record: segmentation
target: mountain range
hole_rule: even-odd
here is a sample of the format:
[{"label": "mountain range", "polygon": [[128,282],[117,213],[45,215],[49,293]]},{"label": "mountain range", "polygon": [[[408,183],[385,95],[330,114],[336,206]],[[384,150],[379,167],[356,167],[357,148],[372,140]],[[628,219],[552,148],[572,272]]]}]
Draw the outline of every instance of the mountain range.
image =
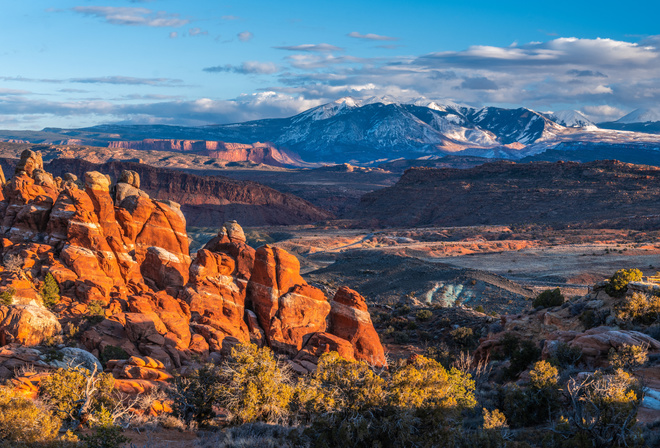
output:
[{"label": "mountain range", "polygon": [[361,101],[348,97],[307,110],[289,118],[265,119],[240,123],[194,127],[154,125],[103,125],[79,129],[46,128],[41,131],[0,131],[0,139],[8,141],[113,147],[134,146],[157,150],[163,146],[163,140],[173,140],[167,147],[191,148],[190,152],[221,158],[221,152],[209,153],[210,144],[182,144],[178,142],[228,142],[242,144],[267,142],[286,153],[284,165],[303,166],[302,161],[309,163],[341,163],[372,164],[401,159],[434,159],[450,154],[515,160],[537,156],[550,150],[571,151],[606,147],[624,154],[634,150],[657,151],[660,147],[660,112],[651,110],[634,111],[616,122],[595,124],[578,111],[538,112],[527,108],[507,109],[494,107],[474,108],[449,101],[432,101],[422,98],[408,102],[399,102],[391,98],[374,98]]}]

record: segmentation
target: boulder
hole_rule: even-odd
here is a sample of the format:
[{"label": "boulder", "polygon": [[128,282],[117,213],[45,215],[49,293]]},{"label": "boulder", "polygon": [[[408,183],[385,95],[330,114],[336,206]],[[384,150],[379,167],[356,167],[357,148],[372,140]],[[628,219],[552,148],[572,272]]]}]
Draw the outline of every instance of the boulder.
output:
[{"label": "boulder", "polygon": [[141,188],[140,187],[140,177],[138,173],[132,170],[124,170],[121,174],[118,182],[127,184],[137,189]]},{"label": "boulder", "polygon": [[384,350],[377,333],[372,323],[365,299],[359,293],[346,287],[340,287],[336,293],[331,303],[330,322],[330,332],[335,335],[352,343],[355,349],[355,358],[379,367],[387,366]]},{"label": "boulder", "polygon": [[49,339],[57,335],[61,334],[62,330],[60,323],[52,313],[42,306],[29,304],[31,305],[13,305],[0,307],[0,346],[12,343],[18,343],[27,346],[33,346],[40,345]]},{"label": "boulder", "polygon": [[15,170],[15,175],[25,174],[28,176],[32,176],[33,172],[38,169],[43,171],[43,161],[41,153],[26,149],[21,154],[21,156]]},{"label": "boulder", "polygon": [[628,330],[619,330],[609,327],[597,327],[576,335],[575,338],[568,342],[568,346],[577,347],[582,350],[584,360],[592,362],[597,365],[607,365],[608,354],[611,348],[618,349],[624,345],[638,345],[647,347],[650,353],[656,353],[660,351],[660,342],[649,336],[640,332]]}]

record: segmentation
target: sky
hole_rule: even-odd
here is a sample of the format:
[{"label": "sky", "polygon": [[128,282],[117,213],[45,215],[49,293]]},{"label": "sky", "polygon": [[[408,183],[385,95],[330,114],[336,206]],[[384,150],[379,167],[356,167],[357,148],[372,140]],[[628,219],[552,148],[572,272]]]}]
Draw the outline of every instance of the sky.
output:
[{"label": "sky", "polygon": [[660,98],[660,1],[555,1],[335,0],[193,0],[60,0],[0,1],[0,129],[75,128],[107,123],[194,125],[230,123],[263,118],[286,117],[343,97],[365,98],[389,96],[408,102],[421,97],[440,101],[449,100],[471,106],[526,107],[540,111],[579,110],[595,121],[612,121],[637,108],[654,108]]}]

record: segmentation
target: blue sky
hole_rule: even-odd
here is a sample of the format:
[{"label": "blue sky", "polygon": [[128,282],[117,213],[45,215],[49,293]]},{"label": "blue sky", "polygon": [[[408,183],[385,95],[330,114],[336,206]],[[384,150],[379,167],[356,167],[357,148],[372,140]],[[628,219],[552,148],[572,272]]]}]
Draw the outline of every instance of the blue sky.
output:
[{"label": "blue sky", "polygon": [[228,123],[260,118],[288,116],[347,95],[359,98],[389,95],[405,101],[421,97],[437,100],[448,99],[474,106],[491,105],[510,107],[525,106],[539,110],[580,109],[596,121],[615,119],[634,109],[655,106],[660,98],[660,31],[657,20],[660,8],[656,2],[622,2],[436,1],[421,0],[399,1],[271,1],[251,0],[235,1],[123,0],[89,1],[0,0],[0,128],[39,129],[47,126],[76,127],[113,122],[187,124]]}]

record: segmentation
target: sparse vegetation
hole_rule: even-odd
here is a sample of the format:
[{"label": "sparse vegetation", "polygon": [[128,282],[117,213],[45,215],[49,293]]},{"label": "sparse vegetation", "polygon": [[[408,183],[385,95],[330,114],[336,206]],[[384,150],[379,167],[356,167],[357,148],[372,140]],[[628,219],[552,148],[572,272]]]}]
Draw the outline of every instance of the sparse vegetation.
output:
[{"label": "sparse vegetation", "polygon": [[559,288],[551,289],[542,292],[534,299],[532,304],[534,308],[539,307],[547,308],[552,307],[559,306],[563,304],[565,299],[561,292]]},{"label": "sparse vegetation", "polygon": [[14,300],[14,296],[17,292],[12,288],[7,288],[1,293],[0,294],[0,305],[9,305],[13,304]]},{"label": "sparse vegetation", "polygon": [[637,345],[624,344],[616,350],[611,348],[608,355],[608,359],[611,366],[615,369],[621,369],[629,372],[644,365],[648,359],[648,347]]},{"label": "sparse vegetation", "polygon": [[610,279],[608,284],[605,289],[608,294],[614,297],[620,297],[624,295],[627,289],[628,284],[632,281],[640,281],[644,274],[638,269],[621,269],[616,271]]},{"label": "sparse vegetation", "polygon": [[653,295],[644,294],[639,292],[635,292],[629,297],[624,297],[616,309],[615,314],[618,320],[624,323],[629,323],[645,325],[649,325],[657,322],[660,317],[660,297]]}]

